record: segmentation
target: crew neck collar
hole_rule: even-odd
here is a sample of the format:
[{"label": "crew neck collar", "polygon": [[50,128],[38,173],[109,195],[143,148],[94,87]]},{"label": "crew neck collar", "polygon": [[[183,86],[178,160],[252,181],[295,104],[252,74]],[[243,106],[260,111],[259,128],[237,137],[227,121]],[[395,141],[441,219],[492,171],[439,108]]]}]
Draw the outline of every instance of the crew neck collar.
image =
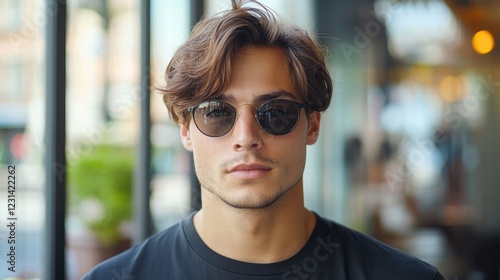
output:
[{"label": "crew neck collar", "polygon": [[298,266],[313,253],[316,245],[316,238],[322,234],[326,229],[324,222],[318,214],[314,212],[313,213],[316,219],[315,226],[307,242],[301,250],[291,257],[285,260],[273,263],[268,263],[264,264],[243,262],[226,257],[219,254],[211,249],[204,243],[194,227],[193,218],[196,212],[193,212],[183,221],[182,226],[185,236],[189,244],[195,253],[206,262],[223,270],[233,273],[248,276],[269,276],[282,274]]}]

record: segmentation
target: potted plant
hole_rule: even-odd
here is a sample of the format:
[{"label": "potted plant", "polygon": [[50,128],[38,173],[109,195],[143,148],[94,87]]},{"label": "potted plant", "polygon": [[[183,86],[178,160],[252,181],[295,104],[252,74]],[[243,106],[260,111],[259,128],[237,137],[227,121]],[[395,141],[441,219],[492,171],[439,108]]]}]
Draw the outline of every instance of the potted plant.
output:
[{"label": "potted plant", "polygon": [[130,223],[132,214],[132,194],[133,164],[132,149],[105,145],[93,146],[90,153],[77,157],[69,163],[68,178],[69,196],[72,213],[80,219],[91,234],[80,234],[76,237],[72,237],[69,241],[69,246],[75,253],[81,275],[98,263],[130,247],[130,237],[125,235],[123,229]]}]

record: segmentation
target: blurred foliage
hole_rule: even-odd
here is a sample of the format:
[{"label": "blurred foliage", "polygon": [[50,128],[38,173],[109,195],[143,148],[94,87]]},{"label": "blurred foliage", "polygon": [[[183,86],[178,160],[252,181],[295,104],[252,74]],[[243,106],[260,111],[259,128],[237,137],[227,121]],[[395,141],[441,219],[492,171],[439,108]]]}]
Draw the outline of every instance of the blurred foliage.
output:
[{"label": "blurred foliage", "polygon": [[133,164],[132,149],[104,145],[102,146],[95,146],[89,154],[75,158],[74,162],[70,162],[70,168],[68,174],[68,180],[70,192],[70,200],[71,204],[77,207],[79,215],[90,229],[94,232],[99,240],[105,244],[111,245],[123,238],[121,232],[121,228],[124,223],[130,222],[132,213],[131,200],[133,173]]}]

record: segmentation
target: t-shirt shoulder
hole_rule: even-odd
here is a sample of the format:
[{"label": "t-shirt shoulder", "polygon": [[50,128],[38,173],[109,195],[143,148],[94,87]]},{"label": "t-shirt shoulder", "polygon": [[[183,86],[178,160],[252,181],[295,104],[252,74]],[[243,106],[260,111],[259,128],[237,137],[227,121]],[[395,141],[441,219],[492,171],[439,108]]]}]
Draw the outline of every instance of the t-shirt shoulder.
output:
[{"label": "t-shirt shoulder", "polygon": [[413,279],[410,277],[416,277],[415,279],[440,279],[442,278],[434,278],[440,275],[437,269],[429,264],[419,259],[387,245],[365,234],[349,228],[336,222],[319,217],[325,225],[329,233],[333,235],[333,242],[337,242],[341,245],[339,247],[347,262],[358,263],[354,266],[366,275],[380,275],[381,279],[393,279],[394,275],[404,275],[404,279]]},{"label": "t-shirt shoulder", "polygon": [[127,276],[133,271],[149,269],[147,267],[153,268],[158,265],[159,260],[161,259],[162,251],[166,252],[174,250],[175,245],[180,243],[175,241],[182,234],[181,223],[178,223],[166,229],[151,236],[144,241],[113,257],[101,263],[94,268],[86,275],[81,280],[106,279],[113,279],[118,277],[118,279],[128,279]]}]

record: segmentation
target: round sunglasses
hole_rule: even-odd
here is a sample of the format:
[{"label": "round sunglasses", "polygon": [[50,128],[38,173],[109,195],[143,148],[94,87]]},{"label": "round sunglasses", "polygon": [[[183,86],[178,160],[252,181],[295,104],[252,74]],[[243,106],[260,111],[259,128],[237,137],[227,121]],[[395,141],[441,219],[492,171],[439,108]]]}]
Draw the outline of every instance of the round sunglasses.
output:
[{"label": "round sunglasses", "polygon": [[[306,105],[287,99],[273,99],[260,105],[255,112],[255,117],[259,125],[263,130],[272,135],[278,136],[287,134],[293,131],[297,125],[300,115],[300,111]],[[187,110],[192,113],[192,116],[196,127],[204,134],[210,137],[221,137],[228,133],[234,125],[237,114],[236,108],[227,102],[215,100],[213,101],[206,101],[191,107]]]}]

